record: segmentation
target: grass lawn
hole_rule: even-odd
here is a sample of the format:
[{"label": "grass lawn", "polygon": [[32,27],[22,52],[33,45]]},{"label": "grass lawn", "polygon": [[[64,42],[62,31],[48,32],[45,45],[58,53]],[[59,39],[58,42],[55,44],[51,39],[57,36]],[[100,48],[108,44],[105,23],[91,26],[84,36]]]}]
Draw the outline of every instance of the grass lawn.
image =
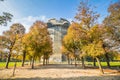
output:
[{"label": "grass lawn", "polygon": [[[5,68],[6,62],[0,62],[0,68]],[[9,67],[13,67],[15,62],[10,62],[9,65]],[[22,62],[17,62],[17,66],[21,66]]]},{"label": "grass lawn", "polygon": [[[110,62],[110,65],[113,66],[120,66],[120,62]],[[107,63],[105,62],[101,62],[102,67],[103,66],[107,66]],[[84,63],[89,64],[93,65],[93,62],[86,62]],[[97,67],[98,65],[98,63],[96,62]]]},{"label": "grass lawn", "polygon": [[[120,62],[110,62],[110,65],[113,66],[120,66]],[[5,68],[6,62],[0,62],[0,68]],[[9,67],[13,67],[15,62],[10,62],[9,65]],[[107,63],[105,62],[101,62],[102,66],[107,66]],[[85,64],[92,65],[93,65],[93,62],[85,62]],[[17,62],[17,67],[21,66],[22,62]],[[96,62],[97,67],[98,65],[98,63]],[[53,63],[51,64],[55,64],[57,63]],[[66,63],[61,63],[64,64]],[[60,64],[60,63],[59,62],[59,64]]]}]

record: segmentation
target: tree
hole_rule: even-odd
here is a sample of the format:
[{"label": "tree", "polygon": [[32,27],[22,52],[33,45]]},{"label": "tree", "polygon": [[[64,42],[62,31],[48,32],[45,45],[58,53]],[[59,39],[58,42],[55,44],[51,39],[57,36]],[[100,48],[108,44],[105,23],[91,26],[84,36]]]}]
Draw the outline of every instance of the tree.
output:
[{"label": "tree", "polygon": [[22,42],[21,40],[22,44],[21,42],[22,46],[22,52],[23,50],[22,60],[22,67],[24,67],[24,63],[26,58],[27,52],[27,43],[26,45],[27,40],[26,42],[28,34],[24,34],[22,38]]},{"label": "tree", "polygon": [[[13,16],[12,14],[5,12],[2,13],[4,14],[0,16],[0,25],[7,25],[7,22],[10,22]],[[0,0],[0,2],[3,2],[5,0]]]},{"label": "tree", "polygon": [[88,45],[83,47],[83,51],[86,51],[84,52],[88,54],[88,55],[93,57],[94,59],[95,57],[98,63],[99,68],[102,74],[104,73],[102,68],[101,65],[99,58],[101,55],[105,55],[103,54],[105,53],[103,48],[102,47],[102,43],[103,45],[102,41],[97,42],[95,41],[94,43],[88,44]]},{"label": "tree", "polygon": [[103,72],[104,74],[100,61],[100,56],[103,56],[105,53],[105,49],[104,51],[103,44],[104,44],[102,38],[102,36],[104,32],[104,28],[100,27],[97,25],[95,26],[94,26],[89,30],[87,34],[89,37],[87,45],[84,45],[82,49],[83,52],[88,54],[85,54],[89,56],[90,56],[96,59],[98,63],[99,68],[102,74]]},{"label": "tree", "polygon": [[120,27],[119,21],[120,15],[119,16],[120,8],[120,1],[119,1],[115,3],[110,5],[108,9],[109,15],[105,18],[103,22],[108,31],[110,36],[108,37],[112,39],[112,40],[116,40],[116,43],[118,41],[119,43],[120,37],[120,33],[119,35]]},{"label": "tree", "polygon": [[75,18],[78,22],[82,23],[84,28],[88,30],[90,29],[91,26],[92,28],[93,24],[94,26],[97,21],[97,19],[99,16],[99,14],[98,14],[91,9],[92,8],[91,5],[88,4],[87,0],[83,1],[81,1],[79,6],[78,7],[78,11],[75,17]]},{"label": "tree", "polygon": [[120,1],[119,1],[115,3],[110,5],[108,9],[109,15],[105,18],[103,22],[106,28],[107,28],[107,32],[106,41],[103,42],[105,42],[104,46],[106,53],[105,55],[107,62],[108,67],[110,67],[109,60],[110,59],[109,56],[110,51],[115,51],[120,52],[118,51],[120,40],[120,33],[119,35],[120,28],[120,24],[119,23],[120,19],[119,21],[120,15],[119,16],[120,8]]},{"label": "tree", "polygon": [[6,26],[8,21],[9,22],[10,22],[13,16],[12,14],[5,12],[2,13],[4,14],[0,16],[0,25],[2,25]]},{"label": "tree", "polygon": [[6,64],[6,68],[8,68],[8,67],[10,60],[13,49],[14,45],[15,45],[17,40],[20,38],[21,38],[21,36],[25,33],[25,29],[24,26],[18,23],[14,24],[10,27],[10,30],[3,32],[4,40],[2,37],[2,46],[5,46],[3,47],[9,50]]},{"label": "tree", "polygon": [[[100,15],[98,14],[96,13],[98,12],[93,11],[92,7],[93,8],[94,7],[88,4],[90,3],[86,0],[85,1],[81,1],[79,6],[78,7],[78,11],[75,17],[75,18],[82,26],[82,28],[88,31],[90,30],[90,28],[94,26],[97,22],[97,20]],[[83,58],[82,59],[83,61]],[[94,62],[95,64],[95,61]]]},{"label": "tree", "polygon": [[63,45],[62,48],[62,54],[63,54],[67,56],[68,64],[70,64],[70,51],[68,51]]},{"label": "tree", "polygon": [[120,1],[119,1],[115,3],[110,5],[108,9],[109,15],[107,16],[103,22],[105,25],[111,27],[120,26],[119,22],[120,14],[119,15],[120,11]]},{"label": "tree", "polygon": [[47,29],[47,25],[44,23],[40,21],[37,21],[31,26],[30,31],[26,36],[26,38],[25,42],[27,46],[27,50],[29,54],[27,55],[30,55],[32,58],[32,63],[31,68],[33,69],[34,68],[34,64],[35,58],[40,57],[42,54],[44,58],[46,54],[47,57],[50,57],[47,55],[51,53],[51,47],[52,45],[50,41],[50,37],[48,32]]},{"label": "tree", "polygon": [[[75,23],[72,23],[70,27],[69,26],[68,31],[63,40],[63,45],[69,52],[74,53],[75,61],[76,61],[77,56],[80,55],[81,55],[82,57],[80,58],[82,58],[82,61],[83,59],[82,56],[83,58],[83,56],[80,54],[81,52],[81,50],[82,46],[86,44],[87,40],[87,31],[83,29],[81,24],[77,23],[73,22]],[[84,69],[84,62],[83,60],[82,62],[83,63],[82,67],[83,66]]]}]

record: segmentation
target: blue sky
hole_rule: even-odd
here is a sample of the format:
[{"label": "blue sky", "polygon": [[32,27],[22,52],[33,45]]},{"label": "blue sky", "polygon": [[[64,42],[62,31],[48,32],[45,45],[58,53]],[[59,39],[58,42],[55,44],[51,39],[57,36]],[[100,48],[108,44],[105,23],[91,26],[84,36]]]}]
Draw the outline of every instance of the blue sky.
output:
[{"label": "blue sky", "polygon": [[[0,15],[3,11],[5,12],[9,12],[13,14],[14,16],[11,23],[9,23],[7,27],[2,26],[0,30],[0,34],[2,34],[2,32],[9,29],[10,25],[12,25],[14,23],[20,23],[24,25],[28,33],[29,28],[33,23],[34,22],[37,20],[41,20],[45,22],[47,22],[48,19],[52,18],[56,18],[58,19],[62,17],[63,18],[65,18],[69,20],[69,21],[73,20],[75,15],[77,11],[77,6],[78,8],[79,2],[82,0],[5,0],[4,2],[0,2]],[[117,0],[87,0],[89,1],[89,4],[93,5],[91,6],[96,6],[97,8],[93,9],[98,12],[101,16],[98,21],[100,24],[104,18],[108,15],[107,10],[108,7],[111,2],[112,1],[113,3],[117,1]]]}]

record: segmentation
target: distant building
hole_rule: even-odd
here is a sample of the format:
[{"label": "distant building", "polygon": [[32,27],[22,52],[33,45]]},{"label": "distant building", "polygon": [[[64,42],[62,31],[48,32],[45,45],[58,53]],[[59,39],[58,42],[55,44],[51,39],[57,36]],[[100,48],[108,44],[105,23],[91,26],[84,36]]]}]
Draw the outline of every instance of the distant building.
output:
[{"label": "distant building", "polygon": [[60,62],[64,59],[63,58],[61,50],[62,44],[62,40],[67,31],[68,28],[70,24],[70,22],[65,19],[61,18],[60,20],[56,20],[55,18],[48,20],[47,25],[48,25],[48,29],[53,42],[53,54],[50,58],[50,61],[59,62]]}]

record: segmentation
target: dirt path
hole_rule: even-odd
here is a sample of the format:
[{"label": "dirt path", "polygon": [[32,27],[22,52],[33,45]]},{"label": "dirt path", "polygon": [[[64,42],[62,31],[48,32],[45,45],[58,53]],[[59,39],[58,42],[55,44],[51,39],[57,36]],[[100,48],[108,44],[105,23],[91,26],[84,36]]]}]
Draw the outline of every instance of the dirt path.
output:
[{"label": "dirt path", "polygon": [[[35,80],[35,79],[40,80],[38,79],[42,80],[40,79],[44,80],[55,79],[55,80],[57,79],[61,80],[60,79],[66,78],[64,79],[70,79],[68,78],[72,79],[73,78],[84,77],[82,78],[86,77],[90,77],[88,78],[96,76],[97,77],[101,77],[100,79],[104,76],[118,76],[115,78],[119,77],[119,79],[117,80],[120,80],[120,72],[119,72],[116,70],[104,69],[105,73],[104,75],[101,75],[98,69],[83,69],[79,67],[76,67],[75,69],[74,65],[58,64],[50,64],[52,65],[42,66],[36,66],[35,69],[30,69],[30,67],[21,68],[21,67],[16,69],[15,77],[11,77],[13,69],[0,69],[0,78],[3,79],[3,78],[6,79],[4,78],[20,79],[26,79],[24,80],[28,79]],[[114,80],[112,77],[111,80]],[[78,79],[73,79],[76,80]],[[97,80],[99,80],[98,78]]]}]

